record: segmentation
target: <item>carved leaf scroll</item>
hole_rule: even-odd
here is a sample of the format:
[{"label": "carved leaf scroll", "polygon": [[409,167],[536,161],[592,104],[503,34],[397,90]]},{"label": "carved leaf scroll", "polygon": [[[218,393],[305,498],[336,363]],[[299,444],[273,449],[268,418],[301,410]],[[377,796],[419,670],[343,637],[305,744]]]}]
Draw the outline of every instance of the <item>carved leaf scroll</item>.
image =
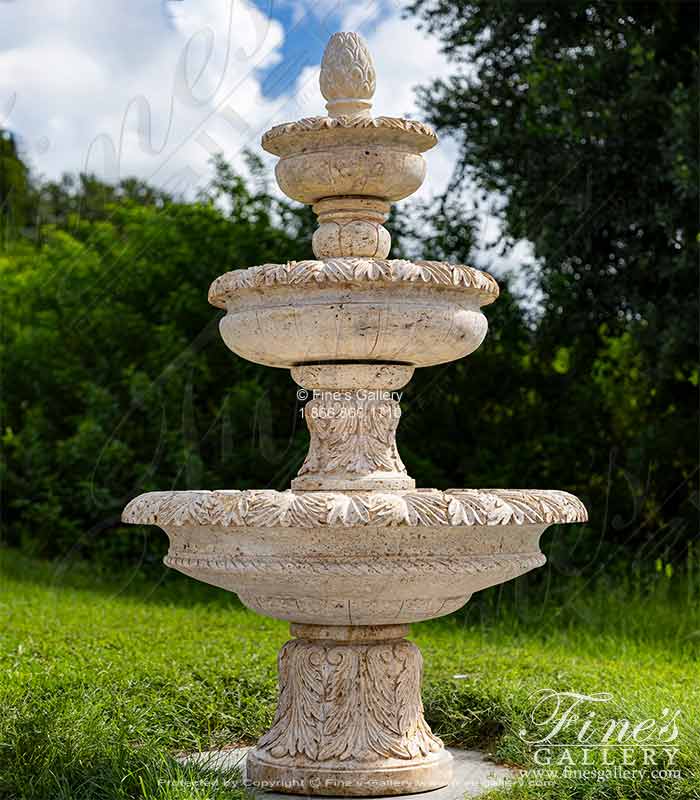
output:
[{"label": "carved leaf scroll", "polygon": [[336,474],[368,475],[377,470],[405,475],[406,471],[397,449],[395,438],[401,410],[397,401],[353,398],[340,401],[311,400],[305,407],[305,415],[311,438],[309,452],[298,474],[316,474],[332,477]]},{"label": "carved leaf scroll", "polygon": [[302,755],[311,760],[318,759],[322,736],[323,710],[317,699],[323,696],[324,678],[322,668],[322,655],[316,646],[304,640],[296,640],[286,644],[280,652],[278,660],[280,687],[278,706],[272,728],[259,740],[258,747],[269,749],[273,756]]},{"label": "carved leaf scroll", "polygon": [[269,264],[230,271],[217,278],[211,285],[209,291],[209,302],[220,308],[226,308],[227,301],[242,291],[277,285],[339,284],[360,285],[369,283],[384,284],[405,283],[409,285],[420,285],[429,284],[435,287],[456,288],[478,292],[482,306],[492,302],[498,297],[499,289],[496,280],[487,273],[465,265],[456,265],[443,262],[422,261],[414,262],[398,259],[381,259],[347,257],[324,260],[307,260],[282,264]]},{"label": "carved leaf scroll", "polygon": [[432,733],[424,718],[420,690],[422,659],[419,650],[409,642],[340,645],[307,640],[294,640],[283,647],[279,659],[280,692],[277,710],[272,728],[260,739],[258,746],[276,758],[304,758],[314,761],[373,761],[386,758],[410,760],[439,750],[443,744]]},{"label": "carved leaf scroll", "polygon": [[350,116],[331,117],[327,116],[316,116],[303,118],[275,126],[263,134],[262,141],[263,148],[273,153],[279,153],[279,141],[302,132],[331,130],[340,128],[345,129],[353,128],[374,129],[380,129],[387,128],[402,131],[422,137],[424,141],[423,148],[428,149],[437,142],[437,137],[433,128],[424,122],[394,117],[380,116],[376,117]]},{"label": "carved leaf scroll", "polygon": [[421,491],[358,493],[326,492],[277,492],[273,490],[160,492],[147,493],[132,500],[123,511],[123,522],[138,524],[155,524],[161,527],[211,525],[226,527],[247,526],[272,527],[302,527],[359,525],[390,526],[400,525],[404,526],[545,525],[559,523],[587,522],[587,512],[580,500],[567,492],[543,490],[474,490],[455,489],[444,492],[433,490]]}]

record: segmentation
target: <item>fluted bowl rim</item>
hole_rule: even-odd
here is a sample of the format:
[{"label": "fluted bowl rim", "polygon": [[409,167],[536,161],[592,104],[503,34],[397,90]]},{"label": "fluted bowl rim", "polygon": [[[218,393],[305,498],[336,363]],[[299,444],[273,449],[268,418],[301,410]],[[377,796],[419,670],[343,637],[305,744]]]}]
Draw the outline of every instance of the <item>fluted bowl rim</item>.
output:
[{"label": "fluted bowl rim", "polygon": [[227,272],[215,279],[210,286],[208,297],[210,304],[225,310],[230,299],[248,291],[270,290],[280,286],[288,287],[345,286],[351,287],[398,286],[442,288],[479,294],[479,306],[488,305],[496,300],[499,294],[498,282],[488,273],[466,265],[435,261],[412,261],[401,259],[383,259],[347,257],[333,259],[292,261],[281,264],[270,263]]},{"label": "fluted bowl rim", "polygon": [[392,527],[396,526],[423,527],[474,527],[544,525],[587,522],[588,518],[586,507],[575,495],[559,490],[459,489],[417,489],[401,491],[343,492],[337,491],[201,490],[150,492],[137,496],[123,509],[122,522],[133,524],[153,524],[163,527],[194,526],[230,528],[245,527]]}]

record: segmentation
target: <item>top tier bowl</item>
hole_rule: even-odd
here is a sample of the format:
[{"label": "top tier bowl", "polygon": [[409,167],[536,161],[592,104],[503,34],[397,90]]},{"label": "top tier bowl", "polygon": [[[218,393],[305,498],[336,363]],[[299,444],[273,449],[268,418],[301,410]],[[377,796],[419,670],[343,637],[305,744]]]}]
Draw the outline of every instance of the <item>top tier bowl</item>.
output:
[{"label": "top tier bowl", "polygon": [[417,190],[424,180],[426,168],[421,153],[435,146],[437,138],[430,126],[418,122],[396,118],[370,116],[371,100],[375,90],[376,80],[372,59],[362,39],[353,33],[339,33],[331,37],[323,57],[320,76],[320,88],[327,102],[328,116],[308,118],[274,127],[263,136],[262,147],[280,158],[275,171],[280,188],[290,197],[304,203],[315,203],[324,198],[343,196],[371,197],[392,201],[403,199]]},{"label": "top tier bowl", "polygon": [[313,204],[324,198],[345,195],[380,198],[396,202],[409,196],[422,185],[426,172],[426,165],[421,153],[435,145],[437,138],[431,128],[423,123],[395,118],[344,117],[337,119],[329,117],[315,117],[279,126],[267,132],[261,141],[265,150],[281,157],[275,171],[280,188],[291,198],[307,204]]}]

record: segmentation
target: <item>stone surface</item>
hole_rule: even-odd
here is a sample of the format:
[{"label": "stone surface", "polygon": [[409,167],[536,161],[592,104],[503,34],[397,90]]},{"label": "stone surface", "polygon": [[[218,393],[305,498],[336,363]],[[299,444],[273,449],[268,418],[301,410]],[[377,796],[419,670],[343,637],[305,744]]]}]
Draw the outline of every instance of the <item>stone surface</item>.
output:
[{"label": "stone surface", "polygon": [[371,626],[359,637],[352,626],[323,627],[310,625],[291,627],[299,637],[285,644],[279,654],[278,668],[280,687],[275,722],[247,758],[247,776],[253,785],[281,791],[300,781],[304,791],[316,790],[335,795],[364,795],[369,780],[386,795],[425,791],[447,785],[451,777],[451,759],[424,719],[420,690],[423,660],[417,647],[403,638],[407,631],[406,625]]},{"label": "stone surface", "polygon": [[293,379],[312,395],[304,410],[310,434],[310,450],[290,490],[152,492],[135,498],[122,513],[125,523],[160,525],[171,540],[165,563],[195,578],[235,592],[250,609],[291,622],[293,639],[282,648],[279,660],[280,694],[274,722],[248,759],[249,775],[260,784],[298,794],[360,796],[394,795],[445,787],[456,765],[463,784],[436,790],[435,799],[462,795],[469,768],[477,770],[479,788],[487,784],[481,760],[466,754],[453,760],[425,723],[420,696],[421,655],[405,638],[406,624],[449,614],[468,601],[472,593],[516,577],[545,563],[538,540],[549,524],[586,521],[586,510],[577,498],[562,491],[416,489],[401,460],[395,441],[400,412],[398,398],[391,394],[409,381],[415,368],[452,361],[472,353],[486,336],[487,322],[481,308],[498,298],[498,285],[490,275],[462,264],[389,259],[390,237],[383,225],[392,204],[416,191],[426,175],[422,153],[438,142],[432,128],[417,121],[369,116],[376,75],[367,49],[358,34],[343,33],[333,36],[323,59],[320,82],[330,115],[278,125],[263,136],[262,147],[279,157],[275,175],[284,193],[313,207],[320,223],[313,240],[315,259],[229,271],[211,283],[209,301],[226,312],[220,323],[221,336],[232,352],[260,364],[291,369]]},{"label": "stone surface", "polygon": [[357,33],[340,32],[331,36],[323,56],[319,82],[322,95],[328,101],[326,107],[330,117],[351,116],[368,116],[376,86],[376,78],[372,58],[363,40]]},{"label": "stone surface", "polygon": [[404,152],[380,145],[348,145],[341,135],[343,128],[327,132],[325,148],[311,153],[303,152],[283,157],[276,166],[275,173],[280,189],[292,199],[308,204],[314,204],[326,197],[359,196],[396,201],[409,197],[422,185],[426,174],[425,159],[418,153]]},{"label": "stone surface", "polygon": [[310,390],[329,391],[347,390],[382,391],[396,391],[405,386],[413,376],[414,368],[409,366],[376,362],[365,364],[311,364],[292,367],[291,374],[294,381],[300,386]]},{"label": "stone surface", "polygon": [[210,302],[228,311],[220,322],[221,337],[232,351],[249,360],[270,366],[291,368],[305,364],[374,361],[412,366],[431,366],[463,357],[474,351],[484,339],[489,324],[480,307],[495,300],[499,290],[491,277],[471,268],[436,262],[340,258],[323,261],[294,262],[288,265],[271,265],[227,274],[216,280],[210,290]]},{"label": "stone surface", "polygon": [[313,209],[319,220],[319,226],[313,236],[313,249],[316,256],[321,259],[326,258],[359,256],[384,259],[388,256],[392,240],[388,232],[383,226],[390,209],[390,204],[386,201],[353,196],[325,198],[314,204]]},{"label": "stone surface", "polygon": [[524,573],[546,562],[539,548],[539,536],[551,523],[585,521],[586,510],[576,498],[564,492],[544,491],[415,490],[404,492],[282,492],[252,491],[164,492],[141,495],[126,507],[123,517],[126,522],[161,525],[171,539],[166,564],[193,577],[238,593],[243,603],[255,611],[293,622],[366,625],[415,622],[448,614],[462,606],[474,592]]},{"label": "stone surface", "polygon": [[[522,772],[490,761],[482,752],[450,748],[446,751],[452,756],[452,778],[448,786],[415,796],[417,800],[462,800],[466,797],[477,797],[493,789],[511,784]],[[251,748],[234,748],[229,750],[209,751],[190,754],[180,759],[188,763],[200,765],[203,770],[220,770],[239,769],[244,773],[246,766],[246,756]],[[253,789],[257,796],[266,800],[285,800],[289,795],[261,789]]]}]

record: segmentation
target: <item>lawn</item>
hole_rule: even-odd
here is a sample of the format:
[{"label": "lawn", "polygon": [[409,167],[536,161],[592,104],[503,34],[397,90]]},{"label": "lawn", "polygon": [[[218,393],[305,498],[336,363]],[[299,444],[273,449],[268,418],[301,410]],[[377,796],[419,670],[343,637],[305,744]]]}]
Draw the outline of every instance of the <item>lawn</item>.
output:
[{"label": "lawn", "polygon": [[[173,756],[181,752],[254,741],[271,721],[276,692],[275,655],[288,636],[286,624],[250,613],[232,596],[170,572],[108,574],[83,563],[43,563],[0,549],[0,604],[3,620],[0,651],[0,798],[151,798],[161,800],[244,797],[238,774],[216,776],[180,764]],[[659,570],[641,576],[589,583],[580,578],[528,576],[502,589],[485,592],[462,613],[413,627],[413,637],[425,655],[424,701],[429,722],[449,745],[485,748],[499,761],[533,768],[533,751],[517,733],[530,725],[533,692],[544,689],[611,694],[597,717],[637,721],[661,717],[663,709],[679,709],[678,755],[672,765],[682,776],[660,780],[651,776],[567,779],[560,767],[525,780],[488,798],[567,799],[592,798],[700,798],[700,587]],[[562,731],[558,742],[573,741],[573,732]]]}]

